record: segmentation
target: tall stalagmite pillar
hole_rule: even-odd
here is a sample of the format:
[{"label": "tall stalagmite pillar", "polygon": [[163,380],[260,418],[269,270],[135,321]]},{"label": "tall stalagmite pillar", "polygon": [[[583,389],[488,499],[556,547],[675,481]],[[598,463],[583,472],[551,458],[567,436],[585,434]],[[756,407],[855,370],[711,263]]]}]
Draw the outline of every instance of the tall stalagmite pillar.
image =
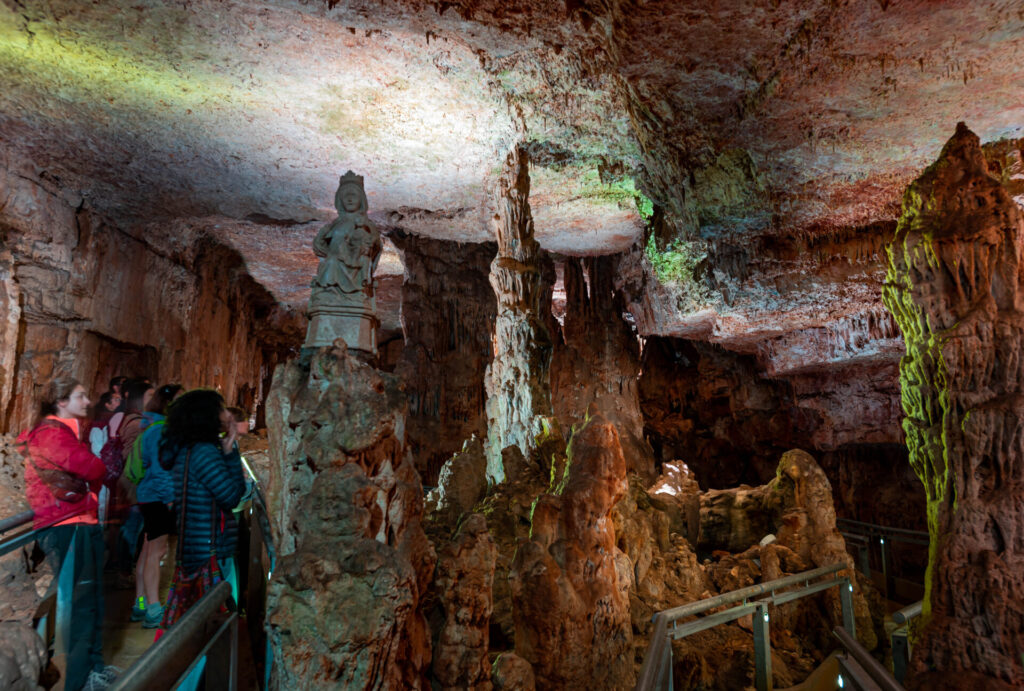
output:
[{"label": "tall stalagmite pillar", "polygon": [[487,451],[488,477],[491,482],[500,482],[504,476],[500,450],[508,446],[516,446],[525,454],[529,454],[536,434],[541,431],[539,419],[552,413],[549,373],[552,345],[544,310],[550,311],[551,284],[545,280],[544,262],[546,258],[534,237],[533,222],[528,199],[530,184],[527,152],[520,145],[510,153],[506,161],[504,174],[498,184],[496,226],[498,253],[491,266],[490,281],[498,300],[495,334],[495,354],[486,376],[488,435]]},{"label": "tall stalagmite pillar", "polygon": [[422,527],[423,489],[404,444],[406,397],[396,376],[376,370],[352,355],[341,339],[336,346],[310,351],[277,367],[267,405],[271,463],[269,502],[279,559],[268,587],[266,622],[273,651],[272,689],[429,689],[430,637],[421,603],[433,574],[436,558]]},{"label": "tall stalagmite pillar", "polygon": [[888,250],[889,265],[883,298],[903,332],[907,350],[900,367],[905,430],[911,463],[926,487],[931,544],[922,630],[913,650],[911,688],[1014,688],[1024,677],[1020,659],[1024,644],[1024,326],[1021,251],[1024,238],[1024,216],[998,180],[991,176],[977,137],[961,123],[939,157],[907,190],[896,235]]}]

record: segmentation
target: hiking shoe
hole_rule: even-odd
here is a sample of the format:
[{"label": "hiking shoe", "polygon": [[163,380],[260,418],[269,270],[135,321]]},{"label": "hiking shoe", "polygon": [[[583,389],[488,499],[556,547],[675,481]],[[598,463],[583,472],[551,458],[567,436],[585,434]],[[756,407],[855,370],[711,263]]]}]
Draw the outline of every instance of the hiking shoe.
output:
[{"label": "hiking shoe", "polygon": [[158,602],[148,604],[146,609],[145,616],[142,626],[144,628],[157,628],[160,626],[164,613],[164,609]]},{"label": "hiking shoe", "polygon": [[102,672],[92,671],[88,676],[85,683],[82,687],[82,691],[104,691],[109,688],[110,683]]},{"label": "hiking shoe", "polygon": [[121,673],[123,670],[113,665],[106,665],[101,671],[96,672],[106,680],[108,684],[112,684]]},{"label": "hiking shoe", "polygon": [[144,599],[140,595],[133,604],[131,612],[130,619],[133,622],[141,621],[146,617],[147,611]]}]

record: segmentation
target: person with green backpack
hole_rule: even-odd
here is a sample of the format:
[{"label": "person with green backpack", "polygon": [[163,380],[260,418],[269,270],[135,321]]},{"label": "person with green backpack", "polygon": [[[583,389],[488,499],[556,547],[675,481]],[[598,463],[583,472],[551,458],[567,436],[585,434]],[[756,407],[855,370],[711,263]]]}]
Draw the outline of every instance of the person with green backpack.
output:
[{"label": "person with green backpack", "polygon": [[137,500],[142,512],[145,538],[136,567],[136,578],[141,592],[133,606],[131,617],[133,621],[142,621],[143,628],[158,628],[163,615],[163,608],[159,600],[160,563],[167,552],[168,535],[174,530],[174,517],[171,509],[174,499],[174,481],[172,473],[161,466],[157,459],[160,442],[166,420],[166,409],[183,388],[179,384],[169,384],[159,388],[147,404],[141,424],[142,432],[132,445],[126,457],[124,473],[128,480],[137,484]]}]

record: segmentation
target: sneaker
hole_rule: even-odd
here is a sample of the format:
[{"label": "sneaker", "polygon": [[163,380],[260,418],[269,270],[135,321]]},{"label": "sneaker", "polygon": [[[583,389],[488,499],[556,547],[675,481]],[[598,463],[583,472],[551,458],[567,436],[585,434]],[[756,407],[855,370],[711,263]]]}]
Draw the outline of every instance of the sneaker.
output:
[{"label": "sneaker", "polygon": [[85,683],[82,687],[82,691],[104,691],[109,688],[110,684],[102,672],[92,671],[87,678]]},{"label": "sneaker", "polygon": [[105,678],[108,684],[112,684],[121,673],[123,670],[113,665],[107,665],[97,673]]},{"label": "sneaker", "polygon": [[147,611],[144,599],[141,595],[134,603],[131,611],[130,620],[134,622],[142,621],[146,617]]},{"label": "sneaker", "polygon": [[159,627],[163,617],[164,609],[158,602],[148,604],[146,609],[145,618],[141,627],[150,629]]}]

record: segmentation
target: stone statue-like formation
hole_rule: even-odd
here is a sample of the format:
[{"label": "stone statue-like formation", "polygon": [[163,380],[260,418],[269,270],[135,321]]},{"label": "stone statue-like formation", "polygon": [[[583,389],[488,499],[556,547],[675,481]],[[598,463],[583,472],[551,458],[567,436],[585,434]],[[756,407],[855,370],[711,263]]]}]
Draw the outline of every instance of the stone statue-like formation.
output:
[{"label": "stone statue-like formation", "polygon": [[373,274],[382,252],[381,237],[375,225],[367,216],[367,203],[362,177],[349,170],[340,178],[334,201],[339,216],[319,231],[313,242],[314,253],[320,258],[317,273],[311,283],[312,292],[308,308],[309,323],[304,347],[330,347],[337,338],[342,337],[350,349],[376,354],[377,323]]}]

